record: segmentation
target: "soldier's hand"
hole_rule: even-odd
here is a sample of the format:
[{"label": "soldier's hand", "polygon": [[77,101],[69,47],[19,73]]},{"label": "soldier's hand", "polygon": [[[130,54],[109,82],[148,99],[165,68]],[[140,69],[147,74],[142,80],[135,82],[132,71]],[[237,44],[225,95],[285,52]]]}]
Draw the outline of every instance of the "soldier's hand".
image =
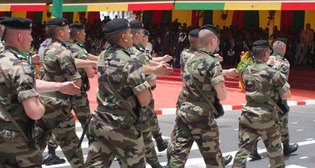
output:
[{"label": "soldier's hand", "polygon": [[97,70],[97,61],[93,61],[93,63],[92,67],[96,68]]},{"label": "soldier's hand", "polygon": [[32,62],[35,63],[39,63],[40,57],[40,55],[38,54],[34,54],[36,55],[32,55]]},{"label": "soldier's hand", "polygon": [[223,70],[223,74],[224,76],[232,78],[238,76],[239,75],[236,69],[234,68],[229,68],[231,69]]},{"label": "soldier's hand", "polygon": [[164,55],[163,57],[163,61],[168,62],[172,60],[174,58],[172,56],[168,55]]},{"label": "soldier's hand", "polygon": [[62,83],[61,84],[59,89],[59,93],[60,92],[64,94],[73,95],[80,93],[80,87],[79,87],[73,82],[64,82]]},{"label": "soldier's hand", "polygon": [[222,62],[223,61],[223,57],[218,54],[214,54],[214,56],[219,60],[217,61]]},{"label": "soldier's hand", "polygon": [[151,80],[149,83],[150,86],[152,87],[156,86],[156,80]]},{"label": "soldier's hand", "polygon": [[173,68],[172,68],[168,66],[166,65],[168,64],[158,64],[160,65],[156,66],[154,74],[156,74],[158,76],[167,76],[171,73],[173,72]]},{"label": "soldier's hand", "polygon": [[268,65],[274,65],[274,60],[273,59],[269,59],[267,62]]}]

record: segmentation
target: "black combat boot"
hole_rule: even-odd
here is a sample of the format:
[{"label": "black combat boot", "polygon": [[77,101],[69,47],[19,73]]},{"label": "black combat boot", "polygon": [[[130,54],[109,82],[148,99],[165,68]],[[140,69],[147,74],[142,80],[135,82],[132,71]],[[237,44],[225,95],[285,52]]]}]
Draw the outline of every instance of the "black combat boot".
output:
[{"label": "black combat boot", "polygon": [[52,165],[65,163],[65,159],[62,159],[57,156],[55,152],[55,148],[50,145],[48,145],[48,153],[43,159],[43,164],[48,165]]},{"label": "black combat boot", "polygon": [[258,154],[257,150],[257,146],[258,140],[255,141],[257,142],[255,142],[252,150],[249,156],[253,162],[255,160],[260,160],[261,158],[262,157]]},{"label": "black combat boot", "polygon": [[291,145],[288,143],[284,143],[283,146],[283,152],[285,156],[287,156],[296,151],[297,151],[298,147],[298,145],[299,144],[295,143]]},{"label": "black combat boot", "polygon": [[232,160],[233,157],[230,155],[226,155],[228,156],[223,157],[224,161],[224,165],[228,165]]},{"label": "black combat boot", "polygon": [[167,140],[162,139],[162,137],[157,138],[155,139],[156,141],[157,147],[159,152],[163,151],[167,148],[168,142]]}]

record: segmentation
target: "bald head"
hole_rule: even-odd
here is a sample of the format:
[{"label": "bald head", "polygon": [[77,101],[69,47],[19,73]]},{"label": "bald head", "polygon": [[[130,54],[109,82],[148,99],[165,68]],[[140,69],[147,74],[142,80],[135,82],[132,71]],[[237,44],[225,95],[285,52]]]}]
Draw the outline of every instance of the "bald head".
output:
[{"label": "bald head", "polygon": [[188,36],[189,42],[191,46],[197,46],[198,48],[199,44],[198,37],[192,36]]},{"label": "bald head", "polygon": [[209,50],[210,51],[214,51],[215,48],[217,44],[217,37],[214,33],[207,29],[203,29],[199,31],[199,42],[200,46],[205,48]]},{"label": "bald head", "polygon": [[286,44],[284,42],[280,41],[275,41],[273,44],[272,49],[273,47],[273,51],[280,53],[285,54],[286,48]]}]

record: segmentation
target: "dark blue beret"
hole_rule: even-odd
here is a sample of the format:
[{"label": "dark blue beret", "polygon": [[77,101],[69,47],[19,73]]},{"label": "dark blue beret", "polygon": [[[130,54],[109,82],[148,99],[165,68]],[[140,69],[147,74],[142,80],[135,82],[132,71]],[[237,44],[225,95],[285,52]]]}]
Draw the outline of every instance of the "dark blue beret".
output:
[{"label": "dark blue beret", "polygon": [[130,22],[130,28],[137,29],[143,29],[144,27],[143,23],[140,21],[138,21],[134,20]]},{"label": "dark blue beret", "polygon": [[149,32],[147,29],[144,29],[144,34],[145,36],[149,36],[150,33]]},{"label": "dark blue beret", "polygon": [[269,48],[271,48],[271,47],[268,41],[266,40],[259,40],[254,42],[253,41],[252,47]]},{"label": "dark blue beret", "polygon": [[199,30],[199,31],[203,29],[206,29],[212,32],[217,36],[219,35],[220,31],[216,26],[210,24],[206,24],[206,25],[201,26]]},{"label": "dark blue beret", "polygon": [[68,25],[68,23],[67,19],[59,17],[58,18],[54,18],[50,20],[49,19],[46,23],[46,26],[52,26],[52,25],[56,26],[60,26],[60,27]]},{"label": "dark blue beret", "polygon": [[199,31],[199,29],[194,29],[189,32],[189,36],[196,37],[198,37]]},{"label": "dark blue beret", "polygon": [[20,30],[32,29],[32,20],[19,17],[9,17],[5,18],[5,19],[1,21],[1,24],[8,28],[13,29],[22,29]]},{"label": "dark blue beret", "polygon": [[85,29],[85,28],[84,24],[80,23],[73,23],[69,25],[69,28],[84,29]]},{"label": "dark blue beret", "polygon": [[287,45],[287,40],[283,38],[278,38],[274,40],[272,44],[277,41],[281,41],[282,42],[286,45]]},{"label": "dark blue beret", "polygon": [[104,33],[107,35],[105,36],[112,34],[122,31],[126,29],[130,28],[130,24],[128,20],[127,19],[117,18],[119,19],[115,19],[110,21],[105,24],[104,29]]}]

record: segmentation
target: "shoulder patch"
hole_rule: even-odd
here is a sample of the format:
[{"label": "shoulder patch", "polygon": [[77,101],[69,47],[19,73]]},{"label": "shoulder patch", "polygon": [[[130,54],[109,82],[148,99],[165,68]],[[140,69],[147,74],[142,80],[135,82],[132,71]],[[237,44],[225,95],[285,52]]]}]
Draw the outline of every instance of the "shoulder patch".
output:
[{"label": "shoulder patch", "polygon": [[27,64],[23,64],[22,66],[23,70],[26,74],[30,74],[32,71],[31,65]]},{"label": "shoulder patch", "polygon": [[145,80],[145,73],[144,72],[140,72],[140,75],[143,80]]}]

